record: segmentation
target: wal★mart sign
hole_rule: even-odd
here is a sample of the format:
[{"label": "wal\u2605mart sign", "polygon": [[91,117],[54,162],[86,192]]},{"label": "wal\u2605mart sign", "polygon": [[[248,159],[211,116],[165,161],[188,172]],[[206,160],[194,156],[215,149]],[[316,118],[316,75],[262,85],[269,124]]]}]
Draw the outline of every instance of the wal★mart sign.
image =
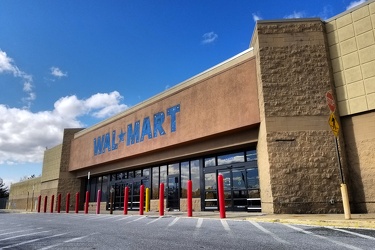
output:
[{"label": "wal\u2605mart sign", "polygon": [[[118,149],[119,144],[124,143],[126,137],[126,147],[136,143],[143,142],[145,137],[152,139],[158,137],[158,135],[162,136],[166,134],[163,126],[165,119],[165,112],[159,112],[154,115],[153,124],[151,124],[150,116],[143,119],[142,126],[140,120],[133,123],[127,124],[127,130],[125,131],[121,128],[119,133],[115,130],[112,131],[112,133],[107,133],[96,138],[94,138],[94,156],[98,155]],[[176,117],[180,110],[180,105],[176,105],[167,109],[167,116],[169,116],[171,120],[170,124],[170,132],[174,132],[177,130]]]}]

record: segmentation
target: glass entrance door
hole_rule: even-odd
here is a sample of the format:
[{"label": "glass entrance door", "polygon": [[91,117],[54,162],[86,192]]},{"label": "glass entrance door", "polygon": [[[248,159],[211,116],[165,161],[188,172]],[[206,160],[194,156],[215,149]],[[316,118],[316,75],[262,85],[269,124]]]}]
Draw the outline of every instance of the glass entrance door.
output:
[{"label": "glass entrance door", "polygon": [[168,175],[167,194],[167,207],[171,210],[179,210],[180,208],[180,186],[179,175]]},{"label": "glass entrance door", "polygon": [[223,177],[224,187],[224,195],[226,210],[237,211],[260,211],[260,203],[259,186],[258,169],[250,164],[238,164],[229,166],[212,168],[205,171],[205,192],[204,209],[207,210],[214,209],[214,210],[218,209],[218,199],[217,178],[220,173]]}]

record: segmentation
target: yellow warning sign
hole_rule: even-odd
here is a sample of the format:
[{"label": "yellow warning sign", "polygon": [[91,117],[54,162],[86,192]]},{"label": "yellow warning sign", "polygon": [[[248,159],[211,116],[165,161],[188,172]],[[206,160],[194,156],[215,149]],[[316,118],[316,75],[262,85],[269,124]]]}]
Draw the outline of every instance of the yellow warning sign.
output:
[{"label": "yellow warning sign", "polygon": [[339,129],[339,125],[335,117],[334,113],[331,113],[330,117],[329,118],[328,122],[335,136],[338,137]]}]

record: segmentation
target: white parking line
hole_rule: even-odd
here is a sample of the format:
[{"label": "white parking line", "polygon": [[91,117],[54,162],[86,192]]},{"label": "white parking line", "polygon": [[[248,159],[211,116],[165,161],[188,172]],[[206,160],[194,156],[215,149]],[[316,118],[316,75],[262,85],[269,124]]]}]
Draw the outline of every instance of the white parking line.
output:
[{"label": "white parking line", "polygon": [[372,240],[375,240],[375,238],[370,236],[357,233],[345,230],[332,227],[326,227],[332,230],[334,230],[350,234],[360,237]]},{"label": "white parking line", "polygon": [[19,235],[6,238],[2,239],[0,239],[0,241],[3,241],[16,238],[20,238],[21,237],[33,235],[47,232],[51,232],[49,231],[39,231],[41,232],[37,232],[28,234]]},{"label": "white parking line", "polygon": [[67,243],[79,240],[95,234],[97,233],[94,233],[84,236],[73,238],[65,241],[61,243],[49,246],[39,249],[40,250],[45,250],[53,248],[64,244],[65,243]]},{"label": "white parking line", "polygon": [[179,217],[176,217],[172,222],[168,224],[168,228],[169,227],[175,224],[179,219]]},{"label": "white parking line", "polygon": [[201,218],[199,218],[196,225],[196,228],[201,228],[203,221],[203,219]]},{"label": "white parking line", "polygon": [[290,243],[280,238],[275,234],[269,231],[257,223],[258,222],[252,221],[248,221],[252,224],[259,229],[265,233],[269,234],[272,237],[276,240],[280,242],[280,243],[287,244],[289,245]]},{"label": "white parking line", "polygon": [[52,238],[64,235],[67,233],[63,233],[61,234],[60,234],[49,236],[44,237],[35,239],[22,242],[16,244],[10,245],[0,248],[0,250],[3,249],[14,247],[30,243],[38,241],[45,239]]},{"label": "white parking line", "polygon": [[103,220],[108,218],[112,216],[113,215],[99,215],[97,216],[93,216],[89,218],[86,219],[88,220]]},{"label": "white parking line", "polygon": [[18,233],[33,230],[31,229],[27,229],[23,230],[15,231],[5,233],[1,233],[0,236],[7,235],[15,233]]},{"label": "white parking line", "polygon": [[349,249],[357,250],[361,250],[361,248],[358,248],[354,246],[337,241],[331,239],[320,235],[315,234],[309,231],[306,231],[300,228],[292,226],[293,225],[284,224],[284,225],[293,229],[300,232],[316,237],[326,240],[338,245],[345,247]]},{"label": "white parking line", "polygon": [[221,223],[225,230],[227,231],[231,231],[231,230],[226,220],[221,219]]},{"label": "white parking line", "polygon": [[141,216],[143,217],[140,217],[134,220],[127,222],[126,223],[126,224],[134,222],[145,218],[145,216]]},{"label": "white parking line", "polygon": [[128,216],[124,216],[124,217],[117,220],[118,221],[124,220],[128,219],[132,217],[132,215]]},{"label": "white parking line", "polygon": [[146,225],[151,224],[161,219],[163,217],[158,217],[158,218],[151,221],[147,223],[146,224]]}]

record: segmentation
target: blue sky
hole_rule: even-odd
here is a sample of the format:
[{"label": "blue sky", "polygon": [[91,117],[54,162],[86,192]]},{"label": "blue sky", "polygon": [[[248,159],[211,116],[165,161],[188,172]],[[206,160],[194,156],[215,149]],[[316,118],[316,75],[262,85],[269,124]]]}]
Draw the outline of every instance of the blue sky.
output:
[{"label": "blue sky", "polygon": [[0,176],[8,186],[11,182],[18,182],[22,177],[41,174],[44,148],[50,148],[61,143],[63,128],[90,126],[155,95],[247,49],[253,32],[256,20],[315,17],[326,19],[338,14],[364,1],[336,0],[293,1],[267,0],[262,1],[240,0],[233,1],[209,0],[170,1],[120,0],[97,1],[49,0],[1,0],[0,6]]}]

